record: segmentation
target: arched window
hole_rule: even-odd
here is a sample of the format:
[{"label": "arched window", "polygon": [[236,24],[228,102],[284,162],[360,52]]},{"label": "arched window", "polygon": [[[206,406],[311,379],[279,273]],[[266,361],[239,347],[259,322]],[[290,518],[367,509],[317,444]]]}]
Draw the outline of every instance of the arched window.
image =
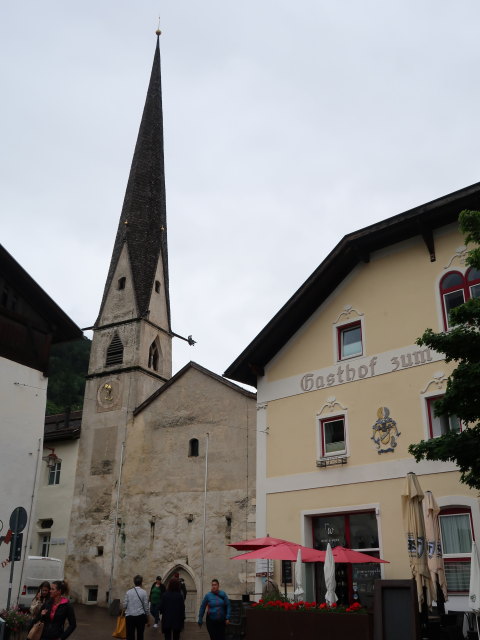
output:
[{"label": "arched window", "polygon": [[124,348],[118,333],[115,333],[114,337],[113,337],[107,350],[106,359],[106,366],[110,366],[116,364],[122,364],[123,360],[123,354]]},{"label": "arched window", "polygon": [[198,439],[194,438],[189,441],[189,445],[188,456],[191,457],[198,457],[199,453],[199,443]]},{"label": "arched window", "polygon": [[442,305],[445,331],[452,327],[449,322],[449,315],[452,310],[472,298],[480,297],[480,271],[470,268],[464,275],[458,271],[453,271],[446,274],[442,279],[440,283],[440,292],[442,299]]},{"label": "arched window", "polygon": [[154,340],[150,346],[149,351],[148,363],[148,367],[158,372],[159,367],[160,355],[159,348],[156,340]]}]

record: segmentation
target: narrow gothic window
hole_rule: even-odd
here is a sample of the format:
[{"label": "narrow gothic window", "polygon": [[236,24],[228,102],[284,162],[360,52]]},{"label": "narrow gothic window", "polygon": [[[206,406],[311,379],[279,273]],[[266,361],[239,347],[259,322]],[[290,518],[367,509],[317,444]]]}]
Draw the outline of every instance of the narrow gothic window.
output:
[{"label": "narrow gothic window", "polygon": [[126,277],[120,277],[118,281],[118,289],[121,290],[125,289],[126,279]]},{"label": "narrow gothic window", "polygon": [[154,369],[152,370],[158,371],[159,363],[159,351],[155,340],[151,345],[149,351],[148,367]]},{"label": "narrow gothic window", "polygon": [[194,438],[189,441],[189,447],[188,456],[191,457],[198,457],[199,453],[199,443],[198,439]]},{"label": "narrow gothic window", "polygon": [[156,293],[159,293],[160,291],[160,283],[157,279],[155,282],[155,289]]},{"label": "narrow gothic window", "polygon": [[107,350],[106,359],[106,366],[110,366],[116,364],[121,364],[123,361],[123,352],[124,348],[118,333],[115,334]]}]

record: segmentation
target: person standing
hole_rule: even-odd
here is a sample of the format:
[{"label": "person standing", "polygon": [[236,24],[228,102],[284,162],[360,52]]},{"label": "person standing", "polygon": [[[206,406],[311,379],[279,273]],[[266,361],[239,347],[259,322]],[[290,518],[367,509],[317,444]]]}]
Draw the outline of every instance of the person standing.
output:
[{"label": "person standing", "polygon": [[37,592],[30,606],[30,613],[32,617],[32,620],[36,620],[39,616],[41,610],[45,608],[47,602],[50,597],[50,583],[47,581],[45,581],[40,584]]},{"label": "person standing", "polygon": [[201,628],[203,621],[203,617],[207,608],[206,625],[211,640],[225,640],[225,626],[229,623],[231,610],[229,598],[225,592],[220,590],[218,579],[214,578],[211,583],[211,591],[204,596],[199,612],[198,619],[198,624]]},{"label": "person standing", "polygon": [[181,631],[184,627],[185,615],[185,604],[183,596],[181,592],[180,581],[173,577],[169,582],[167,591],[162,597],[160,605],[160,611],[162,615],[162,631],[166,640],[179,640]]},{"label": "person standing", "polygon": [[[74,610],[68,599],[68,587],[65,581],[52,581],[50,588],[50,598],[40,613],[40,619],[44,624],[41,640],[64,640],[76,629],[76,620]],[[68,625],[65,630],[65,623],[68,619]]]},{"label": "person standing", "polygon": [[134,586],[126,592],[124,599],[124,607],[126,619],[126,626],[127,640],[135,640],[136,633],[136,640],[143,640],[145,626],[147,622],[148,600],[146,592],[142,587],[143,579],[139,574],[134,577]]},{"label": "person standing", "polygon": [[157,576],[155,581],[152,585],[150,592],[150,612],[154,619],[154,623],[153,627],[156,628],[158,627],[160,611],[160,605],[163,595],[166,590],[165,586],[162,584],[162,580],[161,576]]},{"label": "person standing", "polygon": [[184,579],[180,577],[179,572],[175,572],[173,577],[178,580],[179,580],[180,584],[180,590],[185,601],[186,600],[187,592],[187,591]]}]

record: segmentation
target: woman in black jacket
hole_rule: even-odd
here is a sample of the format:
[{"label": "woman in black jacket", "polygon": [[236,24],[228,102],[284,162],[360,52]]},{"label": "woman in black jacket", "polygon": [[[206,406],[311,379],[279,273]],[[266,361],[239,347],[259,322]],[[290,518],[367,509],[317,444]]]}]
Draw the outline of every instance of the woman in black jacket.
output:
[{"label": "woman in black jacket", "polygon": [[[64,640],[76,629],[76,620],[74,610],[68,599],[68,588],[65,581],[54,581],[51,583],[50,596],[50,600],[41,612],[41,620],[44,624],[41,640]],[[65,630],[65,622],[68,621],[68,625]]]},{"label": "woman in black jacket", "polygon": [[160,604],[160,611],[162,615],[161,627],[166,640],[179,640],[181,631],[184,627],[185,613],[185,605],[180,586],[180,580],[172,578],[169,583],[166,593],[164,593]]}]

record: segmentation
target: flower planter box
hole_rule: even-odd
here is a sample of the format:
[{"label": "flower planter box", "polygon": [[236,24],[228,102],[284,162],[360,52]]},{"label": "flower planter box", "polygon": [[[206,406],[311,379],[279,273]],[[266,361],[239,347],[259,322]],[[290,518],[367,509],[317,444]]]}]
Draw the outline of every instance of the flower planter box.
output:
[{"label": "flower planter box", "polygon": [[270,638],[277,640],[325,640],[345,640],[349,638],[357,640],[373,640],[373,616],[369,614],[345,613],[336,613],[313,611],[289,611],[249,608],[246,612],[246,640],[264,640]]}]

